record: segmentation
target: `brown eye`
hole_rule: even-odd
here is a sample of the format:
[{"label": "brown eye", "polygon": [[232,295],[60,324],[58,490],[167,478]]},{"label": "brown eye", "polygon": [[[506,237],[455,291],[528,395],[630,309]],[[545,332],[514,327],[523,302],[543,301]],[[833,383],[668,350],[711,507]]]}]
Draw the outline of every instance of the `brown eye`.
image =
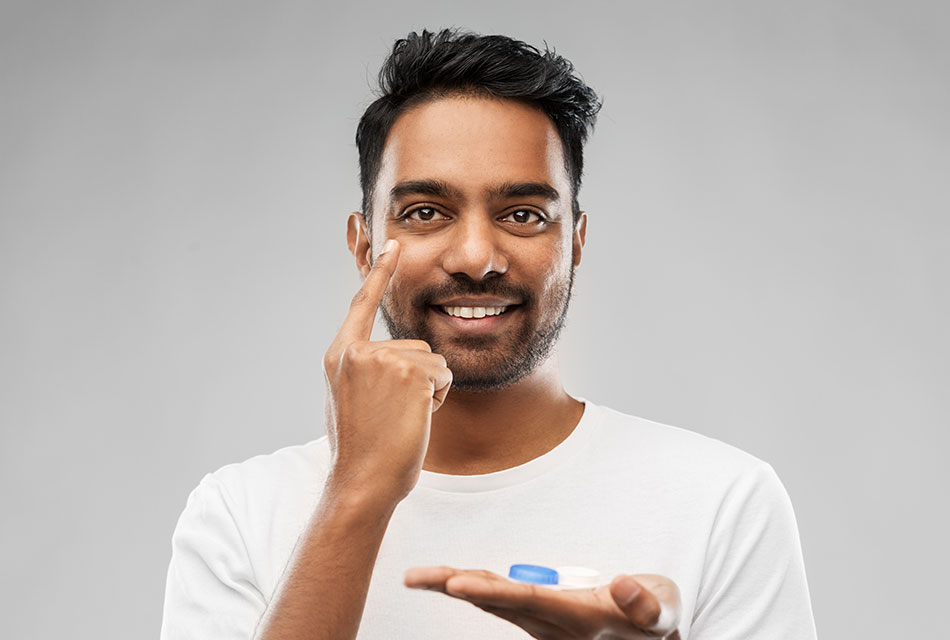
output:
[{"label": "brown eye", "polygon": [[543,221],[542,217],[536,212],[528,210],[517,210],[507,215],[506,218],[514,222],[521,224],[525,224],[541,222]]},{"label": "brown eye", "polygon": [[444,217],[439,211],[431,207],[419,207],[409,212],[405,217],[409,219],[427,222],[436,221]]}]

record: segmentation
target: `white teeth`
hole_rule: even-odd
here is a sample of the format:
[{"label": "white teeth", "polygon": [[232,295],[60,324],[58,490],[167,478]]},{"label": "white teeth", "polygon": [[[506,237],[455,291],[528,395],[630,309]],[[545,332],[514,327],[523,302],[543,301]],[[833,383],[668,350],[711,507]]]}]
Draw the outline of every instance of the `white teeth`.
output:
[{"label": "white teeth", "polygon": [[456,317],[479,319],[485,317],[499,315],[505,312],[508,307],[474,307],[452,306],[443,306],[442,308],[446,314]]}]

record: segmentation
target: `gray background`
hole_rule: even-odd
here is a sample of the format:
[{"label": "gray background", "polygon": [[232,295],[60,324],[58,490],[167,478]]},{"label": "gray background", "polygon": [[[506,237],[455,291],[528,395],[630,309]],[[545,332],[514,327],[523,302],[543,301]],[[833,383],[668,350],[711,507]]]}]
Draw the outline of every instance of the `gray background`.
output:
[{"label": "gray background", "polygon": [[443,1],[331,5],[301,2],[5,2],[0,11],[0,365],[3,635],[8,638],[141,638],[157,636],[172,531],[188,493],[207,470],[322,435],[323,381],[319,362],[359,281],[344,242],[345,216],[360,203],[353,134],[377,69],[393,40],[414,28],[454,25],[553,44],[607,100],[589,149],[582,204],[590,213],[588,247],[561,352],[567,390],[618,409],[720,438],[771,462],[783,479],[796,507],[819,632],[827,638],[939,637],[946,586],[948,400],[947,273],[950,77],[949,5],[942,2],[476,2],[453,8]]}]

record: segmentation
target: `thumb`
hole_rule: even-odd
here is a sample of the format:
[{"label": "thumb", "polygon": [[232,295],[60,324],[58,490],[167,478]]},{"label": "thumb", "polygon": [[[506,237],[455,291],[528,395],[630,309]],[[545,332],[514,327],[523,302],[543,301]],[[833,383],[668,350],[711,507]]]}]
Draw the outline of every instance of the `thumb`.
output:
[{"label": "thumb", "polygon": [[674,631],[677,623],[675,611],[671,604],[663,602],[650,590],[646,588],[631,576],[621,575],[614,579],[610,586],[610,593],[617,605],[628,619],[638,628],[656,635],[657,638],[664,638]]}]

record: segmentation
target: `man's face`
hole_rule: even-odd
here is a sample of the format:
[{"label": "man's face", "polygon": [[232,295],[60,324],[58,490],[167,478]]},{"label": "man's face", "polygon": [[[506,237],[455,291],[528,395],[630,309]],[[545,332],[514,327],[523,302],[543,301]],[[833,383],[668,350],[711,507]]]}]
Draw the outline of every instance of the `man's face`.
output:
[{"label": "man's face", "polygon": [[393,339],[422,339],[445,358],[453,374],[453,389],[484,390],[503,388],[527,375],[549,356],[565,318],[573,282],[574,267],[579,264],[586,217],[573,229],[570,186],[560,139],[551,120],[538,110],[513,101],[453,96],[422,104],[399,116],[388,136],[374,193],[372,221],[372,255],[377,255],[386,240],[393,237],[400,242],[400,259],[381,307]]}]

